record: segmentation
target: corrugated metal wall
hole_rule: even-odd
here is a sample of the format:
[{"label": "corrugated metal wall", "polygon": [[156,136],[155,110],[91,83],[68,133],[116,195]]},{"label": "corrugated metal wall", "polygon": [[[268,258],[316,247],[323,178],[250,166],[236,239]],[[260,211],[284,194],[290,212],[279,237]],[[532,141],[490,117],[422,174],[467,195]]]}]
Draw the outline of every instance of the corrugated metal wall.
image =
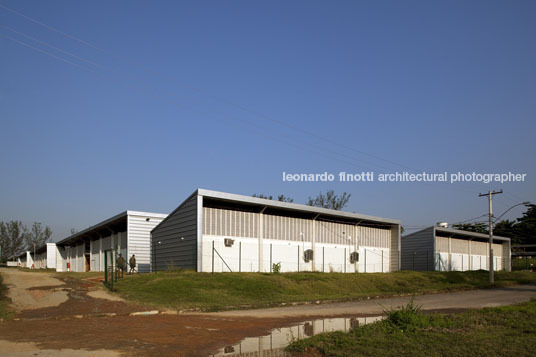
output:
[{"label": "corrugated metal wall", "polygon": [[434,228],[430,227],[421,231],[413,233],[403,237],[401,243],[402,269],[405,270],[421,270],[419,271],[433,270],[434,264],[433,246]]},{"label": "corrugated metal wall", "polygon": [[[384,228],[361,226],[340,223],[290,217],[264,214],[263,219],[263,238],[290,241],[301,241],[303,232],[303,240],[310,241],[313,234],[313,224],[316,224],[314,242],[317,243],[348,244],[348,238],[357,239],[357,244],[366,246],[388,248],[390,247],[391,232],[390,228]],[[258,238],[260,213],[237,211],[217,208],[203,207],[203,234],[220,236],[239,237]]]},{"label": "corrugated metal wall", "polygon": [[126,252],[127,262],[133,254],[136,256],[137,270],[140,272],[149,272],[150,270],[151,243],[150,238],[150,233],[152,229],[162,222],[163,218],[150,216],[136,215],[128,215],[128,246],[126,234],[124,238],[124,245],[122,240],[121,248],[128,247],[128,252]]},{"label": "corrugated metal wall", "polygon": [[[462,254],[468,254],[470,253],[476,255],[488,255],[488,249],[489,243],[485,242],[477,241],[470,241],[465,239],[451,238],[451,253]],[[449,238],[447,237],[442,237],[438,236],[436,239],[436,252],[449,253],[449,248],[448,244]],[[493,243],[493,247],[495,256],[499,257],[503,257],[503,249],[502,244]],[[468,248],[470,243],[470,249]]]},{"label": "corrugated metal wall", "polygon": [[197,269],[197,195],[193,195],[173,212],[159,225],[154,229],[151,235],[152,265],[157,270],[165,270],[169,267],[177,267],[189,269]]}]

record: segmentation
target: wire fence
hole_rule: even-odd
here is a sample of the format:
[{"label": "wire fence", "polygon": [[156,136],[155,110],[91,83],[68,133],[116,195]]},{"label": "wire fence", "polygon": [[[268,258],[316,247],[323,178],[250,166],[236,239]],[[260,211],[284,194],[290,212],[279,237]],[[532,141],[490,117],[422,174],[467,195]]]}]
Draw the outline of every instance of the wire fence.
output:
[{"label": "wire fence", "polygon": [[285,272],[303,272],[307,271],[348,273],[353,272],[390,272],[390,259],[389,250],[384,248],[341,246],[314,246],[310,244],[291,245],[266,243],[260,248],[257,243],[238,242],[226,245],[218,241],[211,242],[210,257],[205,255],[210,261],[210,272],[272,272],[276,271]]},{"label": "wire fence", "polygon": [[[401,257],[401,270],[431,271],[461,271],[484,270],[488,270],[489,260],[489,256],[483,255],[475,255],[451,253],[420,251],[402,252]],[[493,262],[494,266],[494,270],[506,270],[508,263],[507,257],[495,256]]]}]

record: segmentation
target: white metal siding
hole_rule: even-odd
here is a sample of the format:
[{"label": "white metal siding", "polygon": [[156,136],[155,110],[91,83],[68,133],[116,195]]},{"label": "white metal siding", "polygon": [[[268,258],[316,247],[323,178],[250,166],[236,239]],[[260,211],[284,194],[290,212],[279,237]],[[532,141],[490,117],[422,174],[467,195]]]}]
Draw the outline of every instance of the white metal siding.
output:
[{"label": "white metal siding", "polygon": [[136,256],[137,270],[141,272],[150,272],[150,259],[151,249],[150,234],[151,230],[159,224],[164,218],[159,217],[136,215],[128,215],[128,241],[127,245],[128,249],[126,260],[128,261],[133,254]]}]

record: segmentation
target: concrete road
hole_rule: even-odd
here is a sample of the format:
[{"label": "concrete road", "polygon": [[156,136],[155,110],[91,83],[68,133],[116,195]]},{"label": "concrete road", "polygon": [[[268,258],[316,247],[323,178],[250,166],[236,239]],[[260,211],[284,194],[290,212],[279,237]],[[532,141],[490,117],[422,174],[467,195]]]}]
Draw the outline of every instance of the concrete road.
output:
[{"label": "concrete road", "polygon": [[[381,315],[385,309],[394,308],[405,305],[410,301],[411,297],[403,297],[385,298],[351,302],[289,306],[264,309],[217,312],[209,315],[225,317],[253,317],[264,318],[325,316],[376,315]],[[536,298],[536,285],[520,285],[493,289],[475,290],[449,293],[443,293],[415,296],[415,303],[422,306],[422,310],[455,310],[501,306],[525,302]]]}]

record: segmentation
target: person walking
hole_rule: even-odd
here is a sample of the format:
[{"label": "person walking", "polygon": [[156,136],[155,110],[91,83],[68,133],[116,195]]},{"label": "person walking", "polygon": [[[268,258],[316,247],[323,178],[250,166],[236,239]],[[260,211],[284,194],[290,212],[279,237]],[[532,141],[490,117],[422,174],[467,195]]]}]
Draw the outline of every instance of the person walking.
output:
[{"label": "person walking", "polygon": [[120,252],[119,254],[116,261],[117,270],[120,272],[120,276],[123,277],[123,275],[125,268],[125,260],[122,256]]},{"label": "person walking", "polygon": [[136,263],[136,259],[134,253],[129,260],[130,269],[129,274],[135,273]]}]

